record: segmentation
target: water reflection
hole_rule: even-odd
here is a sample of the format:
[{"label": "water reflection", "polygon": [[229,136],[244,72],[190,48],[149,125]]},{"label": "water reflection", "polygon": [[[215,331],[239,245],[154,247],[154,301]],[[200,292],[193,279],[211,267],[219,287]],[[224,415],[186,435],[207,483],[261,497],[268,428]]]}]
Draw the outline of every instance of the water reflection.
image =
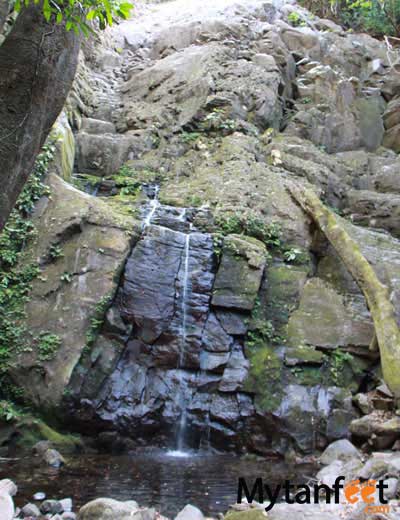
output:
[{"label": "water reflection", "polygon": [[207,515],[215,515],[226,510],[236,499],[238,477],[243,476],[250,479],[260,476],[272,483],[278,483],[287,478],[304,482],[313,473],[311,468],[303,467],[290,468],[283,463],[269,460],[252,460],[227,454],[222,455],[193,453],[183,457],[171,452],[163,453],[155,451],[125,456],[95,455],[70,458],[68,466],[58,471],[40,466],[31,456],[16,462],[0,463],[0,478],[10,477],[17,483],[19,490],[16,502],[20,506],[25,504],[36,491],[44,491],[49,498],[72,497],[76,508],[91,500],[100,497],[108,497],[120,500],[136,500],[140,505],[154,507],[164,515],[173,516],[189,502],[198,507]]}]

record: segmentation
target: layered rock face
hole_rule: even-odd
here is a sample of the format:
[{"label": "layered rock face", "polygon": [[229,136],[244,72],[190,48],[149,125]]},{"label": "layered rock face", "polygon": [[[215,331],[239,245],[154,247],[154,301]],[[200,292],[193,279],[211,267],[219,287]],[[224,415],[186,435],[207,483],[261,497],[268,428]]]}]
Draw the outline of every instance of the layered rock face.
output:
[{"label": "layered rock face", "polygon": [[[288,183],[297,182],[313,188],[325,202],[342,215],[344,224],[391,293],[400,319],[400,253],[398,209],[400,163],[395,142],[389,134],[396,125],[400,76],[391,68],[384,44],[366,35],[349,33],[331,22],[314,17],[293,2],[245,0],[240,3],[177,1],[139,7],[138,17],[119,26],[106,42],[107,48],[82,64],[66,110],[75,135],[75,166],[72,181],[101,197],[105,207],[135,216],[133,248],[124,241],[113,269],[116,294],[105,306],[96,333],[87,325],[91,340],[79,350],[63,383],[68,414],[80,428],[113,431],[142,443],[150,440],[172,447],[183,423],[187,445],[198,446],[206,441],[219,448],[284,453],[290,445],[304,452],[324,447],[329,441],[349,436],[348,424],[356,415],[351,396],[379,376],[379,356],[368,349],[373,336],[372,321],[363,296],[336,255],[287,192]],[[98,278],[80,285],[79,302],[102,283]],[[58,372],[53,370],[55,360],[46,364],[50,387]],[[63,308],[63,321],[76,322],[69,306]],[[90,314],[80,305],[82,324],[90,322]],[[57,319],[47,314],[47,329],[56,328]],[[114,225],[107,232],[111,238],[119,234]],[[88,236],[89,249],[98,238]],[[77,243],[67,256],[76,254]]]},{"label": "layered rock face", "polygon": [[125,346],[113,372],[105,381],[103,364],[89,354],[92,364],[81,362],[84,367],[73,382],[74,393],[79,397],[88,421],[96,421],[127,436],[147,438],[152,433],[152,440],[173,445],[180,422],[184,417],[185,427],[181,433],[187,445],[198,447],[199,443],[210,441],[211,429],[227,448],[241,447],[240,436],[245,434],[247,422],[255,413],[251,397],[242,390],[250,365],[244,355],[244,339],[247,328],[246,318],[250,317],[261,283],[266,261],[265,245],[258,240],[231,234],[224,242],[222,260],[218,266],[211,234],[199,232],[190,221],[205,211],[164,206],[158,206],[152,214],[152,222],[145,227],[141,238],[128,258],[118,293],[106,316],[106,321],[94,348],[102,359],[107,360],[115,342]]}]

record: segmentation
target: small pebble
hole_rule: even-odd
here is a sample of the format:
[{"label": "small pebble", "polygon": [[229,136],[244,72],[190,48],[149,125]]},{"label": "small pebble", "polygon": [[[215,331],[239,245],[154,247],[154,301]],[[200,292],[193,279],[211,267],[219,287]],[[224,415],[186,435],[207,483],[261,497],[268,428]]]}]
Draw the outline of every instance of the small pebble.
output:
[{"label": "small pebble", "polygon": [[63,508],[60,502],[56,500],[47,500],[42,503],[40,507],[40,511],[44,514],[50,513],[52,515],[58,514],[63,512]]},{"label": "small pebble", "polygon": [[22,512],[24,518],[27,517],[39,517],[40,515],[40,511],[38,507],[34,504],[28,503],[23,507],[21,512]]},{"label": "small pebble", "polygon": [[70,498],[65,498],[59,501],[62,506],[64,512],[71,512],[73,504],[72,503],[72,499]]},{"label": "small pebble", "polygon": [[34,494],[33,499],[34,500],[38,501],[42,501],[45,500],[46,496],[46,494],[42,492],[38,492]]},{"label": "small pebble", "polygon": [[76,514],[72,512],[66,512],[61,515],[62,520],[76,520]]}]

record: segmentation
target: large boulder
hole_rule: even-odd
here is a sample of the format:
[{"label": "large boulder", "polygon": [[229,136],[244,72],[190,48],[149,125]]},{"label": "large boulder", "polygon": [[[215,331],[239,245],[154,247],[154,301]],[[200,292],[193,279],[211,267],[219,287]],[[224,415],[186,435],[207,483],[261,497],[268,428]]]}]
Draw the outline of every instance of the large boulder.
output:
[{"label": "large boulder", "polygon": [[342,295],[336,291],[333,286],[316,277],[308,281],[301,294],[299,308],[290,316],[288,327],[288,335],[290,344],[309,344],[332,350],[340,345],[354,344],[367,347],[372,339],[373,331],[372,326],[359,313],[358,309],[346,303]]},{"label": "large boulder", "polygon": [[241,310],[252,310],[260,287],[266,261],[266,249],[263,243],[253,238],[234,235],[230,235],[225,239],[222,254],[222,260],[215,281],[213,290],[212,305],[218,307],[231,308]]},{"label": "large boulder", "polygon": [[17,493],[17,488],[15,484],[11,480],[7,479],[2,479],[4,480],[0,480],[0,520],[13,520],[14,516],[15,509],[12,497]]},{"label": "large boulder", "polygon": [[202,512],[196,507],[190,504],[188,504],[179,512],[175,518],[175,520],[203,520],[204,516]]},{"label": "large boulder", "polygon": [[345,461],[353,458],[357,459],[361,459],[361,454],[353,444],[347,439],[339,440],[331,444],[325,449],[320,458],[320,462],[323,464],[328,465],[337,460]]},{"label": "large boulder", "polygon": [[[34,261],[40,269],[40,276],[33,281],[29,300],[26,306],[26,324],[30,332],[39,336],[37,348],[17,354],[18,361],[11,370],[11,376],[24,390],[27,397],[44,408],[59,404],[73,372],[87,344],[87,334],[91,326],[91,320],[107,309],[100,307],[105,305],[112,299],[117,287],[119,275],[127,257],[135,231],[135,222],[130,218],[116,213],[105,203],[78,191],[53,173],[48,180],[51,197],[45,197],[38,204],[33,218],[39,239],[33,242],[24,254],[23,263],[30,264]],[[45,350],[50,342],[54,347],[50,353],[41,349],[42,342]]]},{"label": "large boulder", "polygon": [[134,518],[137,520],[154,520],[156,516],[155,510],[144,510],[139,508],[138,504],[134,501],[120,502],[112,499],[104,498],[99,498],[83,506],[80,510],[78,516],[78,520],[117,520],[131,520]]}]

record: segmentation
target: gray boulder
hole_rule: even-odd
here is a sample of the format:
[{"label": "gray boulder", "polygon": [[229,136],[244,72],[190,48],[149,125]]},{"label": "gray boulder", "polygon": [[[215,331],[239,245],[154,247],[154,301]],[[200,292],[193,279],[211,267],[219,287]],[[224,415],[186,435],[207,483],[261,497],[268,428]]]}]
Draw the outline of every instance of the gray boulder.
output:
[{"label": "gray boulder", "polygon": [[354,458],[361,460],[361,454],[349,440],[343,439],[334,442],[328,446],[322,454],[319,461],[323,464],[328,465],[337,460],[344,461]]},{"label": "gray boulder", "polygon": [[57,500],[45,500],[41,505],[40,507],[40,511],[44,514],[53,514],[53,515],[64,512],[63,511],[63,507],[61,503]]},{"label": "gray boulder", "polygon": [[66,464],[66,462],[64,458],[57,450],[53,449],[47,449],[43,455],[43,459],[45,463],[52,467],[58,468]]},{"label": "gray boulder", "polygon": [[12,496],[16,495],[17,489],[15,484],[11,480],[7,479],[2,479],[4,480],[0,480],[0,520],[12,520],[14,517],[15,510],[13,501]]},{"label": "gray boulder", "polygon": [[33,518],[39,517],[41,513],[39,509],[35,504],[29,503],[22,508],[21,512],[24,518],[27,517],[35,517]]},{"label": "gray boulder", "polygon": [[175,518],[175,520],[203,520],[204,516],[202,512],[196,507],[190,504],[188,504],[181,510]]},{"label": "gray boulder", "polygon": [[100,498],[90,502],[81,508],[78,515],[78,520],[131,520],[136,517],[135,513],[139,512],[139,505],[134,501],[121,502],[108,498]]}]

